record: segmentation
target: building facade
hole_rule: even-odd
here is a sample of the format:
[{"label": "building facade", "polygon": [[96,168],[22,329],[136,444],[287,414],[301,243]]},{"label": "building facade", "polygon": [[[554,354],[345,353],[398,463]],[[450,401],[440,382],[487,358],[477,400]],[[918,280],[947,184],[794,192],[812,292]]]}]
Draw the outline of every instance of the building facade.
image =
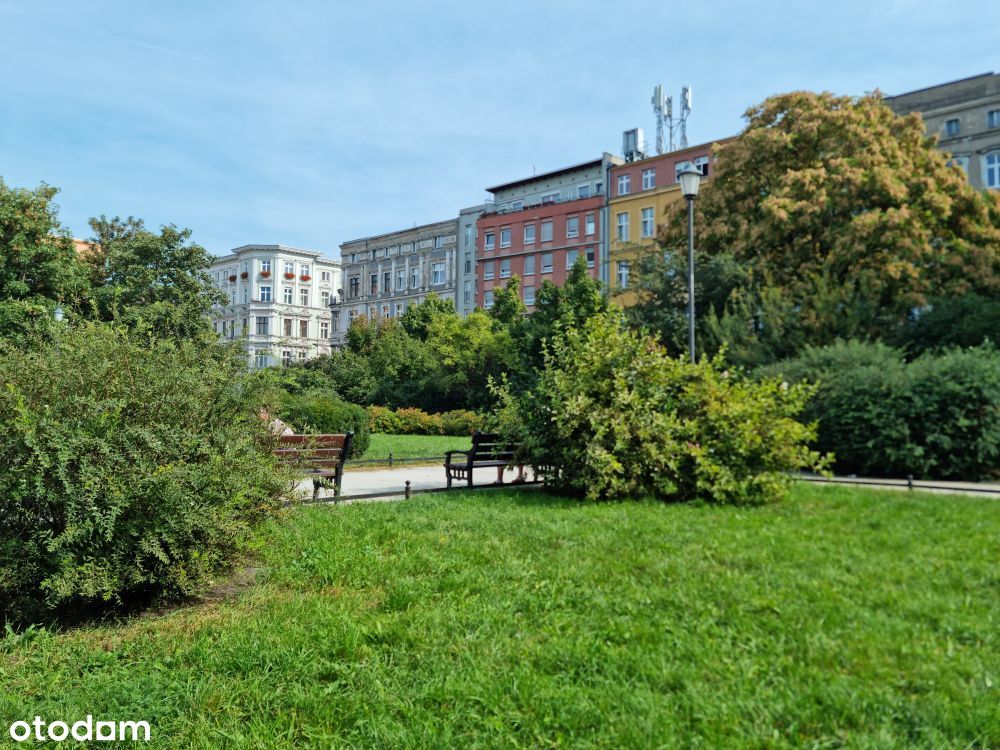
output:
[{"label": "building facade", "polygon": [[213,282],[229,296],[229,304],[213,309],[211,316],[214,329],[222,337],[233,339],[246,335],[251,367],[258,368],[300,361],[329,352],[332,327],[330,304],[341,284],[340,265],[317,252],[278,245],[247,245],[235,249],[229,254],[216,259],[209,272]]},{"label": "building facade", "polygon": [[457,254],[458,262],[456,292],[456,308],[458,313],[464,317],[468,315],[476,306],[476,291],[477,287],[476,272],[476,253],[477,223],[479,219],[490,207],[484,204],[460,210],[458,221]]},{"label": "building facade", "polygon": [[1000,73],[988,73],[885,98],[886,103],[898,114],[903,115],[918,111],[922,115],[928,135],[939,134],[938,148],[950,154],[953,161],[965,170],[972,185],[979,189],[1000,189]]},{"label": "building facade", "polygon": [[346,242],[341,245],[342,293],[332,306],[332,328],[331,345],[338,348],[343,346],[350,323],[359,316],[375,319],[401,316],[409,306],[421,302],[432,292],[441,298],[456,301],[456,287],[458,256],[458,219],[450,219],[408,229]]},{"label": "building facade", "polygon": [[494,204],[477,220],[475,297],[477,306],[487,309],[492,307],[496,288],[504,286],[509,278],[516,276],[521,280],[522,298],[529,311],[533,310],[536,293],[545,279],[560,286],[578,257],[585,257],[593,278],[607,280],[607,245],[605,188],[610,170],[614,165],[622,163],[621,159],[606,153],[598,159],[486,189],[494,195]]},{"label": "building facade", "polygon": [[630,275],[636,268],[638,259],[655,248],[655,240],[670,208],[683,199],[677,175],[689,166],[694,166],[705,178],[712,175],[713,144],[708,143],[632,161],[612,167],[610,175],[608,210],[609,231],[610,287],[614,299],[625,306],[635,302],[634,294],[629,291]]}]

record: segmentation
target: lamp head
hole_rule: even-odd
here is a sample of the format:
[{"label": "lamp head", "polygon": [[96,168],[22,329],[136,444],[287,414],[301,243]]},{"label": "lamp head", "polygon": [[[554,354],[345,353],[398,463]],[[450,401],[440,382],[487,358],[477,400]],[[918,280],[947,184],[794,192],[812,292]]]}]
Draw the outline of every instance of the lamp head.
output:
[{"label": "lamp head", "polygon": [[678,180],[680,184],[682,194],[686,199],[691,200],[695,199],[698,195],[701,177],[701,173],[694,167],[689,165],[682,171],[678,175]]}]

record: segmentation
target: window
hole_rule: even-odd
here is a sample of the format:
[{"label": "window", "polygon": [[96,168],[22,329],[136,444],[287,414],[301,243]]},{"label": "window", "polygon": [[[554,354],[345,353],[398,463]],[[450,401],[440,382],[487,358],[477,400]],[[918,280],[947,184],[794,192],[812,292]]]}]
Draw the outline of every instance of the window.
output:
[{"label": "window", "polygon": [[299,338],[308,338],[308,330],[309,324],[308,320],[299,320]]},{"label": "window", "polygon": [[434,248],[442,248],[444,241],[444,236],[440,235],[434,236]]},{"label": "window", "polygon": [[985,164],[985,181],[988,188],[1000,189],[1000,153],[993,153],[986,155],[984,160]]},{"label": "window", "polygon": [[702,176],[708,176],[709,172],[709,159],[707,156],[704,156],[693,159],[693,165]]},{"label": "window", "polygon": [[619,289],[624,289],[628,288],[629,278],[629,261],[618,261],[617,266],[617,280]]},{"label": "window", "polygon": [[284,274],[294,276],[294,262],[285,262],[284,267]]},{"label": "window", "polygon": [[292,352],[289,350],[283,350],[281,355],[282,359],[282,364],[286,366],[291,364],[293,360],[292,359]]},{"label": "window", "polygon": [[310,276],[310,266],[307,264],[302,264],[300,267],[300,276]]},{"label": "window", "polygon": [[484,272],[484,280],[490,280],[494,279],[495,267],[495,261],[490,261],[483,264]]},{"label": "window", "polygon": [[404,308],[402,303],[395,303],[395,317],[401,317],[404,312]]},{"label": "window", "polygon": [[492,309],[494,302],[494,294],[492,290],[484,291],[484,309]]},{"label": "window", "polygon": [[283,287],[283,302],[286,304],[293,304],[293,291],[292,287]]},{"label": "window", "polygon": [[370,275],[370,293],[373,295],[377,294],[378,290],[378,274],[376,273]]},{"label": "window", "polygon": [[255,357],[255,367],[260,368],[265,368],[269,366],[269,356],[267,350],[256,350]]},{"label": "window", "polygon": [[626,195],[630,193],[630,174],[623,174],[618,177],[617,188],[617,195]]},{"label": "window", "polygon": [[473,272],[473,263],[470,255],[467,254],[465,261],[464,272],[467,276]]},{"label": "window", "polygon": [[248,289],[245,285],[243,288],[243,304],[247,304],[249,296],[249,290]]},{"label": "window", "polygon": [[560,191],[551,192],[551,193],[540,195],[540,201],[543,205],[556,203],[559,202],[561,195]]},{"label": "window", "polygon": [[524,258],[524,270],[523,272],[526,276],[535,274],[535,255],[529,255]]},{"label": "window", "polygon": [[535,301],[535,287],[532,285],[528,285],[524,287],[524,301],[525,305],[534,305]]},{"label": "window", "polygon": [[270,318],[266,316],[256,316],[256,331],[257,335],[269,335],[269,322]]},{"label": "window", "polygon": [[406,285],[405,272],[405,268],[398,268],[396,272],[396,290],[399,291],[404,290]]},{"label": "window", "polygon": [[381,309],[381,314],[382,318],[388,318],[390,314],[390,309],[389,305],[383,305]]},{"label": "window", "polygon": [[582,185],[577,187],[578,198],[582,199],[590,196],[590,185]]},{"label": "window", "polygon": [[293,320],[290,318],[283,318],[283,332],[284,336],[289,337],[293,336]]},{"label": "window", "polygon": [[473,237],[472,228],[472,224],[466,224],[464,228],[464,242],[467,247],[471,245]]},{"label": "window", "polygon": [[330,326],[329,322],[325,321],[320,321],[320,338],[325,339],[329,338],[329,332]]},{"label": "window", "polygon": [[500,248],[509,248],[511,245],[511,233],[510,228],[502,228],[500,231]]},{"label": "window", "polygon": [[306,352],[304,351],[299,351],[297,355],[297,357],[300,361],[304,361],[306,358]]},{"label": "window", "polygon": [[358,297],[359,291],[359,276],[352,276],[349,280],[349,297],[354,298]]},{"label": "window", "polygon": [[524,226],[524,244],[534,244],[536,235],[536,228],[534,224],[529,224]]},{"label": "window", "polygon": [[644,238],[650,238],[654,236],[654,209],[651,207],[641,208],[641,236]]},{"label": "window", "polygon": [[551,273],[553,269],[552,253],[543,253],[541,261],[541,273]]},{"label": "window", "polygon": [[419,266],[415,265],[410,268],[410,288],[415,288],[418,286],[419,276]]},{"label": "window", "polygon": [[328,307],[330,300],[330,292],[325,290],[321,292],[321,301],[323,307]]},{"label": "window", "polygon": [[261,260],[261,272],[270,273],[271,269],[271,259]]},{"label": "window", "polygon": [[585,234],[589,236],[594,235],[596,231],[595,224],[595,218],[594,214],[586,214],[585,219]]},{"label": "window", "polygon": [[484,237],[484,250],[489,251],[493,250],[495,246],[495,232],[485,232]]},{"label": "window", "polygon": [[1000,108],[995,110],[990,110],[987,114],[987,127],[992,129],[993,128],[1000,128]]},{"label": "window", "polygon": [[472,284],[469,280],[464,283],[464,302],[469,304],[472,300]]},{"label": "window", "polygon": [[500,260],[500,278],[505,279],[510,278],[511,274],[511,260],[509,258]]},{"label": "window", "polygon": [[259,298],[261,302],[270,302],[272,298],[271,296],[272,286],[260,286],[259,291],[260,294]]},{"label": "window", "polygon": [[953,137],[958,135],[960,131],[960,123],[958,119],[950,119],[945,122],[944,127],[946,137]]},{"label": "window", "polygon": [[246,317],[242,318],[241,326],[241,330],[243,334],[247,333],[248,329],[248,319],[249,318]]},{"label": "window", "polygon": [[309,289],[300,289],[300,305],[305,306],[309,306]]},{"label": "window", "polygon": [[648,190],[655,188],[655,168],[650,168],[642,170],[642,190]]},{"label": "window", "polygon": [[566,238],[579,237],[579,216],[572,216],[567,218],[566,227]]},{"label": "window", "polygon": [[578,250],[575,249],[567,251],[566,256],[566,270],[571,270],[579,254]]},{"label": "window", "polygon": [[332,281],[331,280],[331,273],[328,271],[322,271],[321,274],[321,281],[326,282]]},{"label": "window", "polygon": [[622,241],[629,241],[629,212],[622,212],[617,214],[617,240]]},{"label": "window", "polygon": [[436,285],[445,284],[445,263],[440,262],[432,264],[432,284]]},{"label": "window", "polygon": [[591,246],[586,248],[586,262],[588,268],[593,268],[595,264],[595,250],[593,246]]},{"label": "window", "polygon": [[382,285],[383,293],[388,293],[392,290],[391,277],[391,271],[384,271],[383,276]]},{"label": "window", "polygon": [[522,209],[523,205],[523,201],[517,200],[512,202],[511,206],[511,210],[518,211]]},{"label": "window", "polygon": [[549,220],[541,222],[541,242],[551,242],[553,237],[553,222]]},{"label": "window", "polygon": [[956,165],[962,168],[964,172],[968,175],[970,157],[961,155],[959,156],[954,156],[948,160],[948,165]]}]

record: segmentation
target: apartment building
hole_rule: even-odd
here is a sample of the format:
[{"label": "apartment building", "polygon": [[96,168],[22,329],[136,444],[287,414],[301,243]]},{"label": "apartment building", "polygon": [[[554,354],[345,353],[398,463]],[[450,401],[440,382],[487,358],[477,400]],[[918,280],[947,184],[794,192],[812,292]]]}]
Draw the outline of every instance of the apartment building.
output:
[{"label": "apartment building", "polygon": [[441,298],[456,301],[456,287],[458,256],[458,219],[449,219],[412,228],[341,243],[341,263],[343,275],[343,293],[332,306],[332,327],[331,346],[342,347],[351,321],[360,316],[374,319],[399,317],[413,304],[421,302],[432,292]]},{"label": "apartment building", "polygon": [[476,305],[488,309],[492,307],[496,287],[505,285],[511,276],[520,277],[522,297],[530,312],[533,308],[536,293],[545,279],[561,286],[577,258],[584,257],[593,277],[607,281],[607,243],[605,189],[611,168],[623,161],[606,152],[601,158],[502,184],[487,189],[494,197],[494,204],[477,220],[476,257]]},{"label": "apartment building", "polygon": [[938,148],[950,154],[953,162],[961,166],[967,173],[970,184],[979,189],[1000,189],[1000,73],[987,73],[886,98],[885,102],[898,114],[903,115],[918,111],[923,117],[927,133],[939,135]]},{"label": "apartment building", "polygon": [[341,284],[340,266],[337,262],[323,257],[320,253],[281,245],[244,245],[215,260],[209,271],[214,283],[229,296],[229,304],[213,309],[211,314],[212,324],[216,332],[225,338],[234,339],[246,334],[249,360],[253,369],[300,361],[329,352],[332,327],[330,304]]},{"label": "apartment building", "polygon": [[635,300],[634,295],[628,291],[631,272],[635,270],[638,259],[655,248],[656,236],[672,206],[683,200],[677,177],[680,172],[692,165],[706,178],[712,175],[713,143],[706,143],[646,158],[641,158],[611,167],[608,207],[610,240],[609,253],[611,272],[610,287],[615,300],[624,305],[632,304]]},{"label": "apartment building", "polygon": [[466,316],[476,307],[476,253],[477,223],[479,219],[491,206],[483,204],[460,210],[458,221],[457,256],[458,260],[456,292],[456,308],[459,315]]}]

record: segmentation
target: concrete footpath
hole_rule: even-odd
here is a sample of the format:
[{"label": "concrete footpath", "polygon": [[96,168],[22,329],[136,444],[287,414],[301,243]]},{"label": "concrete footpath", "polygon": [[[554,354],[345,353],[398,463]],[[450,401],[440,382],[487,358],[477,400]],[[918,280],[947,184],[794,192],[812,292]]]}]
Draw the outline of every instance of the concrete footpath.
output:
[{"label": "concrete footpath", "polygon": [[[372,495],[383,495],[387,499],[403,496],[407,479],[413,492],[446,488],[447,483],[443,466],[439,464],[429,465],[411,465],[389,468],[357,468],[344,471],[341,500],[360,499]],[[1000,483],[984,483],[914,480],[913,491],[941,494],[955,494],[990,497],[1000,500]],[[822,484],[839,484],[868,488],[901,491],[909,491],[906,480],[851,477],[837,477],[828,480],[824,479],[809,483]],[[476,487],[494,486],[497,476],[495,468],[477,470],[474,475]],[[306,497],[311,495],[312,483],[308,480],[301,483],[300,488]],[[510,484],[517,476],[516,470],[507,470],[504,474],[504,482]],[[321,499],[333,500],[332,490],[321,490]],[[454,481],[453,488],[465,488],[465,482]],[[529,470],[527,474],[529,479],[533,476]]]}]

